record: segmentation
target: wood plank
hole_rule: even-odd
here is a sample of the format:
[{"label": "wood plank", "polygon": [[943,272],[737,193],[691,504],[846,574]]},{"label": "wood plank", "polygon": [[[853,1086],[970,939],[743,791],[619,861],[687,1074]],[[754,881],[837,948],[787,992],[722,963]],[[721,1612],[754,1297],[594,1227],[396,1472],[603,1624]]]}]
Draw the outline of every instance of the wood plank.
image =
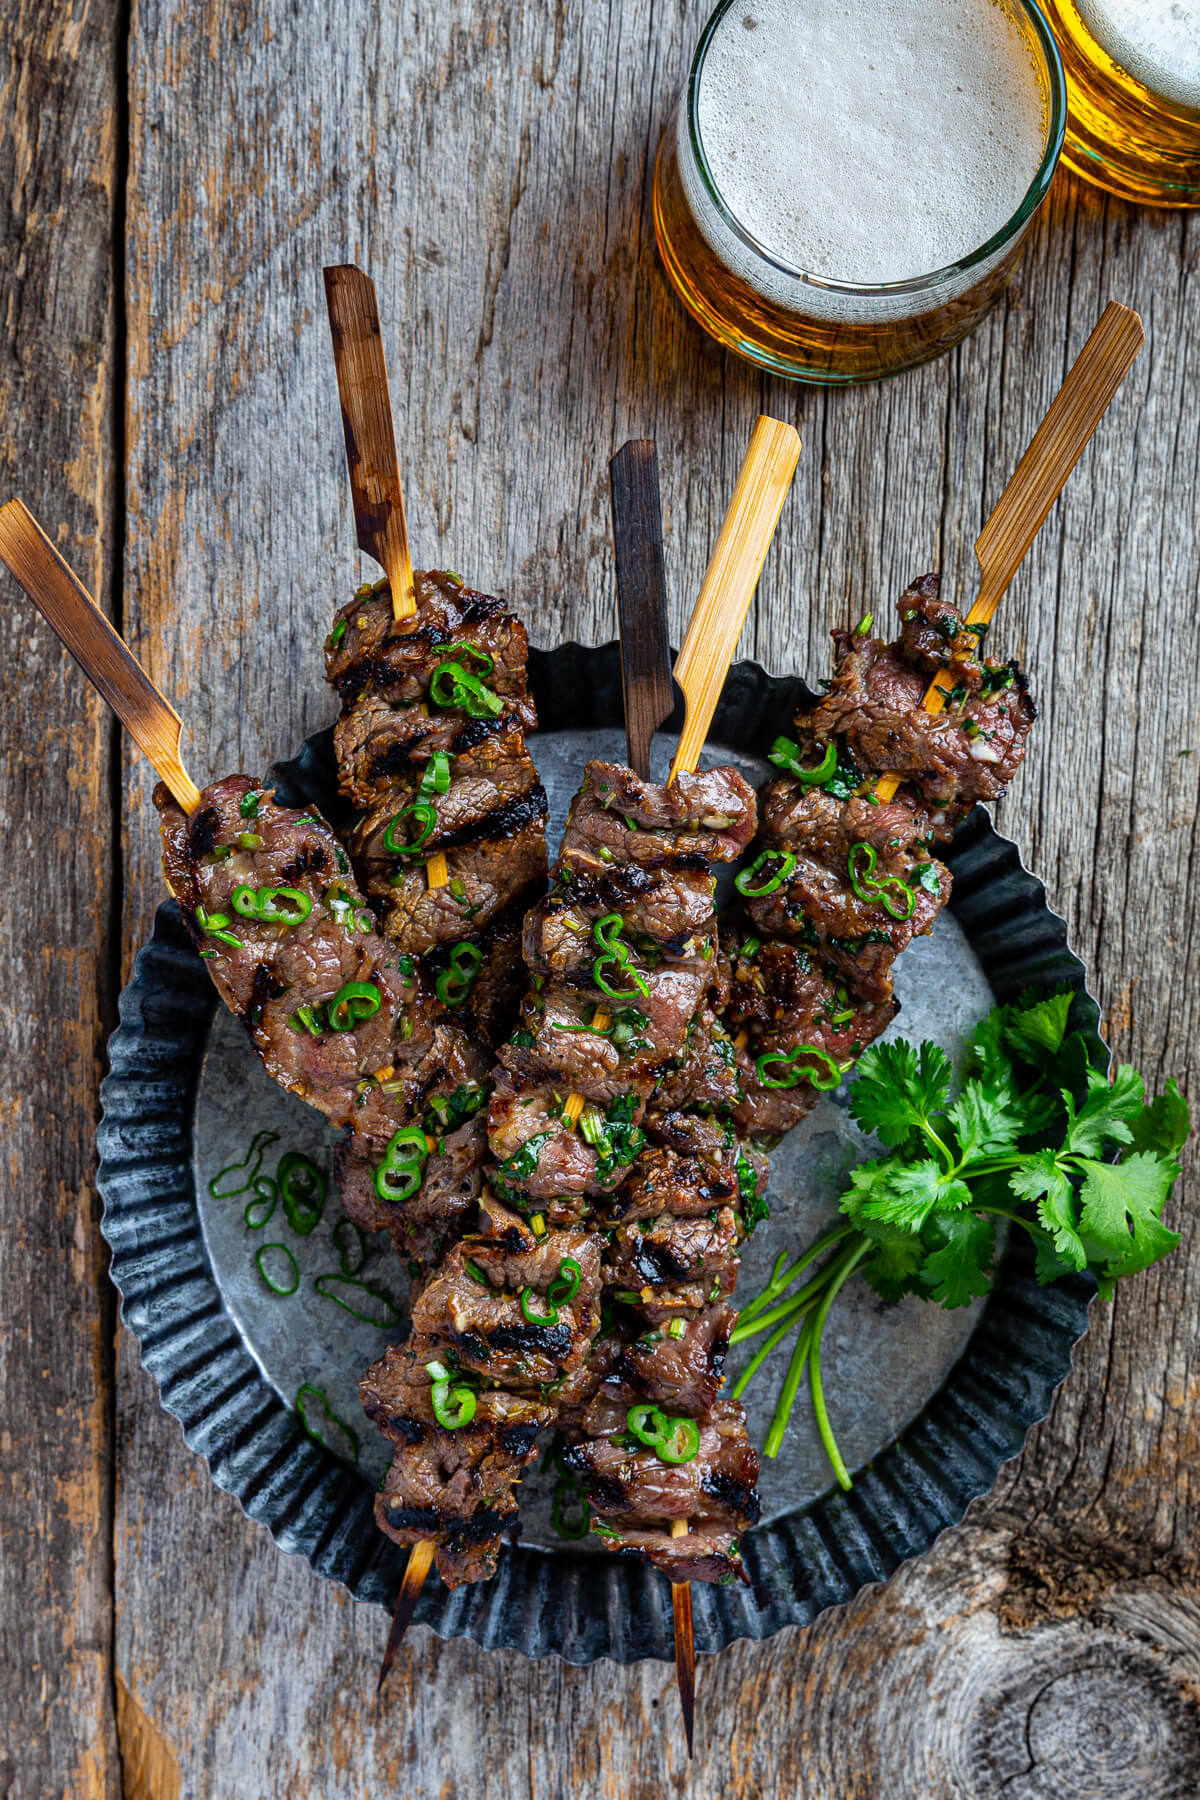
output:
[{"label": "wood plank", "polygon": [[[5,573],[0,621],[7,681],[6,721],[0,746],[0,814],[7,896],[0,910],[0,949],[8,1000],[0,1017],[0,1114],[6,1133],[0,1184],[0,1282],[6,1313],[0,1362],[0,1788],[5,1794],[115,1800],[121,1788],[112,1695],[112,1337],[116,1318],[97,1229],[93,1136],[102,1043],[115,1014],[112,736],[106,711]],[[118,13],[65,8],[45,0],[13,0],[0,44],[0,191],[5,197],[3,272],[0,276],[0,502],[20,493],[107,606],[112,597],[115,532],[113,218],[120,149],[116,127],[121,31]]]},{"label": "wood plank", "polygon": [[[973,540],[1067,367],[1110,296],[1144,311],[1148,348],[1006,600],[994,641],[1028,661],[1043,706],[1037,751],[1000,817],[1043,875],[1096,979],[1119,1053],[1194,1082],[1200,985],[1179,973],[1196,946],[1197,682],[1194,627],[1200,493],[1192,394],[1200,376],[1199,219],[1138,213],[1061,183],[1006,302],[973,339],[937,364],[859,392],[822,394],[766,379],[708,344],[670,298],[656,266],[646,207],[653,149],[700,20],[634,0],[608,6],[372,9],[338,0],[319,15],[272,0],[242,15],[145,0],[132,49],[130,596],[135,642],[192,730],[185,748],[197,777],[288,750],[331,713],[320,686],[320,636],[353,568],[336,401],[321,313],[320,265],[343,256],[368,266],[380,288],[414,552],[514,594],[540,642],[613,635],[607,457],[629,435],[658,437],[674,640],[699,583],[755,415],[796,421],[806,444],[744,642],[769,665],[823,672],[830,626],[889,605],[910,576],[939,564],[951,589],[969,589]],[[1050,1418],[972,1522],[895,1582],[805,1632],[700,1661],[694,1794],[1069,1793],[1168,1795],[1195,1769],[1197,1357],[1193,1339],[1200,1256],[1190,1224],[1180,1254],[1103,1309]],[[657,1794],[684,1777],[671,1668],[533,1666],[414,1632],[379,1711],[372,1690],[387,1623],[277,1553],[186,1453],[125,1340],[121,1359],[118,1654],[121,1674],[177,1760],[184,1793],[328,1795]],[[128,767],[128,933],[142,932],[160,892],[145,772]]]}]

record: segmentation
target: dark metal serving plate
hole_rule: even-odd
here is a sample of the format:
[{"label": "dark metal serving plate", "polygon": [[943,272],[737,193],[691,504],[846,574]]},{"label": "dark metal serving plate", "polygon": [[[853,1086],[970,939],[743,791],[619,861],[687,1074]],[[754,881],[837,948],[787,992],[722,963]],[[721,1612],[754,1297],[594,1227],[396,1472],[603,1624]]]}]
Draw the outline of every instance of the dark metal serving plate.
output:
[{"label": "dark metal serving plate", "polygon": [[[123,1317],[192,1449],[206,1456],[213,1477],[285,1548],[364,1599],[392,1606],[406,1557],[375,1529],[371,1503],[386,1451],[356,1407],[355,1381],[398,1330],[352,1317],[312,1283],[339,1270],[336,1198],[310,1236],[292,1236],[278,1209],[267,1230],[246,1225],[236,1175],[211,1186],[265,1124],[279,1134],[261,1164],[266,1175],[282,1151],[298,1150],[327,1167],[332,1138],[312,1111],[274,1087],[215,994],[173,902],[162,907],[123,997],[103,1092],[99,1184]],[[694,1588],[696,1643],[704,1651],[806,1622],[922,1552],[992,1484],[1068,1371],[1093,1288],[1083,1277],[1039,1289],[1024,1233],[1014,1234],[987,1300],[954,1315],[913,1300],[886,1308],[863,1283],[849,1284],[829,1321],[825,1372],[834,1425],[856,1478],[850,1495],[834,1489],[806,1408],[797,1405],[783,1455],[763,1469],[764,1522],[741,1539],[750,1585]],[[956,882],[949,914],[897,964],[901,1034],[936,1037],[954,1055],[991,999],[1067,986],[1076,992],[1072,1021],[1098,1039],[1099,1012],[1043,888],[980,808],[959,829],[948,858]],[[415,1617],[444,1635],[582,1663],[669,1655],[672,1615],[668,1584],[653,1570],[559,1538],[550,1526],[550,1471],[528,1481],[519,1542],[506,1550],[495,1580],[450,1593],[430,1580]],[[550,793],[554,833],[587,754],[623,755],[617,645],[531,653],[531,675],[542,729],[532,745]],[[756,1292],[779,1248],[802,1248],[832,1215],[846,1171],[869,1147],[850,1121],[843,1092],[829,1096],[772,1156],[772,1218],[747,1245],[741,1292]],[[710,735],[711,750],[760,780],[762,751],[787,724],[805,687],[744,662],[733,668]],[[339,814],[329,732],[275,771],[281,798]],[[331,1413],[359,1438],[353,1467],[301,1430],[293,1404],[302,1382],[325,1390]],[[257,1274],[253,1254],[267,1241],[287,1243],[301,1286],[286,1300],[273,1295]],[[386,1246],[375,1243],[358,1275],[375,1295],[400,1300],[404,1286]],[[765,1369],[747,1393],[752,1435],[760,1443],[782,1369]]]}]

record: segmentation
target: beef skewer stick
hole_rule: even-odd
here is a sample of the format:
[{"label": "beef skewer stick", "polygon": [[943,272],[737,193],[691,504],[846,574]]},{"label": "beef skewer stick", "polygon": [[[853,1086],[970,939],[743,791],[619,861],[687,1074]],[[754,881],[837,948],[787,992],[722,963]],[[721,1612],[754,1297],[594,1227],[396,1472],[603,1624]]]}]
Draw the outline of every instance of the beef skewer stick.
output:
[{"label": "beef skewer stick", "polygon": [[[964,622],[967,628],[986,627],[1144,343],[1144,331],[1138,313],[1114,301],[1109,303],[1043,419],[974,546],[981,573],[980,591]],[[934,716],[944,709],[947,693],[935,676],[923,698],[923,709]],[[890,802],[900,783],[900,775],[885,775],[875,788],[879,801]]]},{"label": "beef skewer stick", "polygon": [[182,723],[19,498],[0,508],[0,557],[87,676],[105,698],[185,812],[193,812],[200,802],[200,791],[183,768],[179,753]]},{"label": "beef skewer stick", "polygon": [[[627,443],[610,464],[614,538],[617,568],[619,627],[628,764],[644,781],[649,779],[652,736],[672,711],[673,702],[668,637],[661,508],[656,452],[652,439]],[[693,1751],[695,1691],[694,1639],[690,1583],[672,1584],[673,1623],[676,1675],[689,1758]],[[679,1519],[672,1524],[672,1535],[687,1535],[687,1522]]]},{"label": "beef skewer stick", "polygon": [[416,615],[413,575],[376,290],[373,281],[354,265],[327,266],[323,272],[338,383],[359,547],[382,566],[387,577],[395,620]]}]

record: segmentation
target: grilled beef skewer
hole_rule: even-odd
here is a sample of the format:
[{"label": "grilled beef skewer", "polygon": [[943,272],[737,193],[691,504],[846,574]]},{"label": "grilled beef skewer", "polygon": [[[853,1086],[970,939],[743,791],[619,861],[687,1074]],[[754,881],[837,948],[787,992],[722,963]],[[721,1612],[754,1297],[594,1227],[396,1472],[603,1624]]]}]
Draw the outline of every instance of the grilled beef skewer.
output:
[{"label": "grilled beef skewer", "polygon": [[[836,669],[823,698],[795,715],[795,743],[782,754],[802,772],[775,779],[761,793],[762,830],[755,846],[759,880],[742,878],[744,914],[725,931],[733,978],[725,1019],[736,1035],[745,1097],[736,1117],[740,1130],[761,1141],[777,1138],[811,1110],[820,1093],[895,1017],[892,964],[914,936],[929,932],[950,895],[951,874],[935,853],[975,803],[1000,798],[1022,759],[1035,711],[1017,663],[988,663],[980,655],[984,626],[968,626],[952,603],[939,597],[938,577],[925,574],[900,596],[901,634],[893,644],[858,631],[834,633]],[[921,702],[931,678],[938,678],[946,705],[938,714],[923,710]],[[877,801],[870,791],[881,775],[901,782],[892,800]]]}]

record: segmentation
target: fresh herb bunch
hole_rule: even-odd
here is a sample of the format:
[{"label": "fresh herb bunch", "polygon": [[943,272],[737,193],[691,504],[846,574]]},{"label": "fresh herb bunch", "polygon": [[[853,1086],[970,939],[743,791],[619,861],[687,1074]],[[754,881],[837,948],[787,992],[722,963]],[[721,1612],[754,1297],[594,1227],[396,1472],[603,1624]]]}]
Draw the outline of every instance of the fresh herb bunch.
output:
[{"label": "fresh herb bunch", "polygon": [[[764,1450],[776,1456],[806,1368],[819,1431],[838,1481],[848,1490],[850,1478],[830,1427],[821,1380],[820,1341],[834,1298],[851,1275],[862,1274],[888,1302],[912,1293],[950,1308],[965,1306],[990,1288],[998,1219],[1019,1226],[1035,1240],[1037,1280],[1045,1285],[1070,1272],[1089,1271],[1106,1298],[1120,1279],[1162,1259],[1180,1240],[1160,1219],[1180,1169],[1178,1154],[1190,1132],[1189,1108],[1172,1078],[1162,1096],[1147,1104],[1142,1077],[1129,1065],[1118,1066],[1111,1080],[1091,1061],[1089,1037],[1068,1028],[1072,996],[1066,991],[1045,999],[994,1008],[975,1031],[962,1085],[955,1096],[951,1062],[935,1043],[883,1042],[864,1052],[848,1101],[856,1123],[880,1137],[888,1153],[856,1166],[839,1204],[844,1217],[790,1266],[782,1253],[767,1287],[741,1313],[733,1342],[768,1334],[731,1391],[739,1396],[775,1346],[796,1329],[797,1337]],[[792,1286],[813,1265],[821,1265],[797,1291]]]}]

